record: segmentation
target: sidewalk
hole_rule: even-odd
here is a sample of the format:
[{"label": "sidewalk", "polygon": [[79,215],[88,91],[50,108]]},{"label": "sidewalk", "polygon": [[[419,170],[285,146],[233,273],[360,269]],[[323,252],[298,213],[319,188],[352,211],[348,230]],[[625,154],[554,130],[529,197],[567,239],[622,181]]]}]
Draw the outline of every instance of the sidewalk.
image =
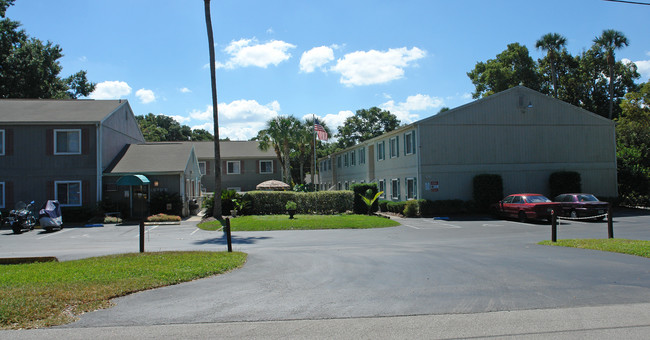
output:
[{"label": "sidewalk", "polygon": [[0,331],[0,339],[50,339],[54,338],[77,339],[118,339],[127,338],[150,339],[202,339],[207,338],[230,339],[413,339],[494,339],[647,339],[650,332],[650,303],[638,304],[552,309],[492,312],[486,313],[407,316],[314,320],[182,324],[87,328],[64,328],[12,331]]}]

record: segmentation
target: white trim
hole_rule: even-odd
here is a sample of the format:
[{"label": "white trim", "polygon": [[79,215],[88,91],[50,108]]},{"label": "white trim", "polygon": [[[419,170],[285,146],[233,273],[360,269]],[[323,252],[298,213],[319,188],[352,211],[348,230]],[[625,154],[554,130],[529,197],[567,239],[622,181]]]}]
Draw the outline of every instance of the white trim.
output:
[{"label": "white trim", "polygon": [[[377,161],[382,161],[386,159],[385,156],[385,141],[383,140],[378,142],[377,143]],[[380,144],[381,146],[381,153],[380,150]]]},{"label": "white trim", "polygon": [[82,206],[83,202],[83,188],[82,181],[78,180],[75,181],[73,180],[69,181],[55,181],[54,184],[54,194],[56,199],[58,200],[59,195],[58,194],[58,185],[61,184],[71,184],[75,183],[79,185],[79,204],[65,204],[61,202],[60,203],[61,206]]},{"label": "white trim", "polygon": [[389,138],[389,157],[390,159],[399,157],[399,136],[400,135]]},{"label": "white trim", "polygon": [[383,192],[380,196],[380,198],[385,198],[387,197],[386,190],[386,181],[385,179],[382,179],[378,180],[378,190],[382,192]]},{"label": "white trim", "polygon": [[[404,151],[405,155],[408,155],[415,154],[415,140],[414,135],[415,131],[413,129],[412,131],[406,132],[404,135]],[[411,142],[411,150],[410,153],[407,149],[407,140]]]},{"label": "white trim", "polygon": [[[226,161],[226,174],[229,175],[234,175],[241,174],[241,161]],[[229,169],[229,164],[231,163],[236,164],[238,165],[236,171],[237,169],[236,173],[234,170],[236,169],[233,169],[233,172],[230,172]]]},{"label": "white trim", "polygon": [[[395,179],[391,179],[391,199],[395,199],[399,200],[400,198],[400,189],[399,178],[393,178]],[[397,183],[397,190],[393,190],[395,189],[393,185],[393,183]]]},{"label": "white trim", "polygon": [[[259,166],[258,164],[259,170],[259,174],[272,174],[274,173],[273,164],[274,163],[273,160],[259,160]],[[270,163],[270,172],[268,171],[264,172],[263,170],[262,172],[262,164],[263,162],[267,162]]]},{"label": "white trim", "polygon": [[4,129],[0,129],[0,146],[2,146],[2,148],[0,150],[0,156],[4,156],[6,153],[6,133]]},{"label": "white trim", "polygon": [[[406,200],[413,200],[417,199],[417,186],[416,188],[417,183],[415,178],[413,177],[408,177],[406,178],[405,179],[405,196]],[[413,197],[409,197],[409,181],[412,181],[413,187]]]},{"label": "white trim", "polygon": [[[207,163],[206,161],[200,161],[198,162],[199,166],[199,170],[201,174],[202,175],[206,175]],[[203,162],[203,170],[201,170],[201,165]]]},{"label": "white trim", "polygon": [[[80,129],[54,129],[53,134],[53,147],[54,155],[80,155],[82,152],[82,130]],[[57,133],[59,132],[67,132],[65,133],[73,132],[77,132],[78,134],[78,152],[61,152],[57,151]]]}]

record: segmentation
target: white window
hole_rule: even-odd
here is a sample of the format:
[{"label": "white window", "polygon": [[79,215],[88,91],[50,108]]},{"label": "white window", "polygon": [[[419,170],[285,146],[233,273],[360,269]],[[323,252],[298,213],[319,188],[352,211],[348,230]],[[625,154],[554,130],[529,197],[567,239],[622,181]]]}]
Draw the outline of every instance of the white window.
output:
[{"label": "white window", "polygon": [[351,166],[355,166],[356,164],[356,157],[355,157],[356,155],[354,150],[350,152],[350,164]]},{"label": "white window", "polygon": [[399,141],[398,137],[394,137],[389,139],[389,157],[392,158],[399,157]]},{"label": "white window", "polygon": [[365,147],[359,149],[359,164],[365,164]]},{"label": "white window", "polygon": [[5,154],[5,132],[4,130],[0,130],[0,156],[6,155]]},{"label": "white window", "polygon": [[386,193],[385,180],[383,179],[378,181],[378,190],[383,193],[379,196],[382,198],[384,198],[386,197]]},{"label": "white window", "polygon": [[62,155],[81,154],[81,129],[55,129],[54,132],[54,154],[58,155]]},{"label": "white window", "polygon": [[406,178],[406,199],[408,200],[413,199],[417,199],[417,194],[416,179],[414,178]]},{"label": "white window", "polygon": [[271,160],[261,160],[259,163],[260,168],[259,171],[260,174],[272,174],[273,172],[273,161]]},{"label": "white window", "polygon": [[240,161],[227,161],[227,174],[240,174]]},{"label": "white window", "polygon": [[197,164],[199,164],[200,172],[203,175],[207,174],[206,173],[206,162],[204,161],[202,161]]},{"label": "white window", "polygon": [[5,208],[5,186],[4,182],[0,182],[0,208]]},{"label": "white window", "polygon": [[345,153],[343,157],[343,162],[345,167],[348,167],[349,165],[349,158],[348,153]]},{"label": "white window", "polygon": [[407,132],[404,136],[404,151],[405,155],[414,154],[415,152],[415,131]]},{"label": "white window", "polygon": [[81,181],[55,181],[55,196],[62,206],[82,206],[82,188]]},{"label": "white window", "polygon": [[391,198],[395,200],[399,200],[400,198],[400,186],[399,179],[392,179],[391,182]]},{"label": "white window", "polygon": [[377,143],[377,159],[380,160],[384,160],[385,158],[385,145],[384,141],[380,141],[382,142]]}]

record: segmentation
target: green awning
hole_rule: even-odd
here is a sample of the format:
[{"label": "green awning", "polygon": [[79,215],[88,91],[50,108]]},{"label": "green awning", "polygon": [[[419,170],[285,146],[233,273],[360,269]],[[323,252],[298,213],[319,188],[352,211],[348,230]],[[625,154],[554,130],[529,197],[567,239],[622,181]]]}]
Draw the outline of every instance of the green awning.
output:
[{"label": "green awning", "polygon": [[150,182],[148,178],[146,176],[142,175],[127,175],[129,176],[124,176],[119,178],[116,183],[119,186],[125,186],[144,185],[148,185]]}]

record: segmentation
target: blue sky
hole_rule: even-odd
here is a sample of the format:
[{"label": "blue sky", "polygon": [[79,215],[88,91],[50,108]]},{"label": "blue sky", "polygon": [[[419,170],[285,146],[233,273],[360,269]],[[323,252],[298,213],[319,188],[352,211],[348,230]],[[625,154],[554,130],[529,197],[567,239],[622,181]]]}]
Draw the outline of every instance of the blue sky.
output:
[{"label": "blue sky", "polygon": [[[536,60],[544,53],[535,49],[535,41],[548,32],[558,32],[567,38],[567,49],[575,55],[588,48],[604,29],[617,29],[628,37],[631,45],[617,52],[617,58],[635,61],[645,82],[650,75],[650,6],[620,4],[598,0],[544,1],[486,0],[356,1],[213,0],[211,5],[216,53],[220,135],[235,140],[252,138],[272,118],[279,115],[292,115],[299,118],[316,115],[334,129],[357,110],[376,106],[392,111],[404,124],[435,114],[444,106],[452,108],[470,102],[474,87],[466,74],[477,62],[493,58],[514,41],[526,45]],[[89,97],[97,99],[127,98],[137,116],[150,113],[172,116],[183,124],[212,131],[209,62],[203,0],[19,0],[6,12],[9,18],[19,21],[30,36],[60,44],[65,55],[61,60],[64,76],[87,69],[89,80],[97,83],[97,90]]]}]

